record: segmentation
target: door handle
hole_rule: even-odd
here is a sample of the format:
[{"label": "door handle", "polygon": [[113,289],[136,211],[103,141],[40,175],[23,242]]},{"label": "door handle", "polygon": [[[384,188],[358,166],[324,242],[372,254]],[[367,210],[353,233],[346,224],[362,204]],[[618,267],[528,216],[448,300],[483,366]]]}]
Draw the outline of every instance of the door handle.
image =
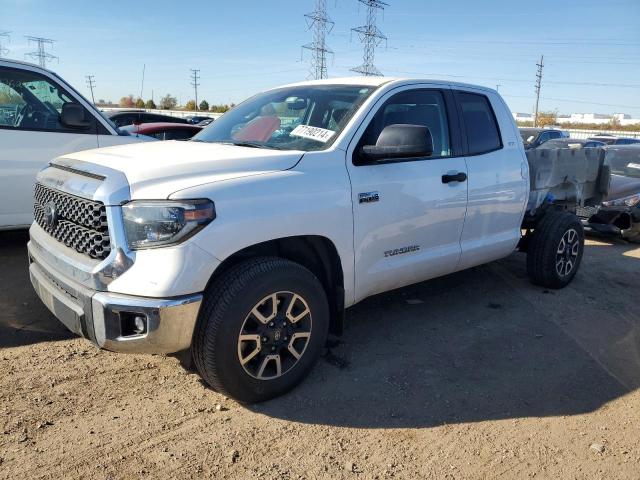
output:
[{"label": "door handle", "polygon": [[446,174],[442,175],[442,183],[446,183],[445,184],[453,182],[463,182],[467,180],[467,177],[466,173],[462,172],[458,172],[454,174]]}]

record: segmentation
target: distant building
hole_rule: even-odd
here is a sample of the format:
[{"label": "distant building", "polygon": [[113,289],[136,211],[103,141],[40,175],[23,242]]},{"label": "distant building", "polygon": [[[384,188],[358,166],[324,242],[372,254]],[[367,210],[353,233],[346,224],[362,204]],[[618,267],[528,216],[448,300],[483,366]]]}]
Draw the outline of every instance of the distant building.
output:
[{"label": "distant building", "polygon": [[[632,118],[631,115],[622,113],[609,114],[589,113],[574,113],[570,114],[558,114],[556,123],[561,125],[565,123],[600,124],[609,124],[614,117],[621,125],[624,125],[640,124],[640,118]],[[526,121],[534,121],[533,115],[529,113],[520,113],[512,112],[513,116],[516,121],[526,122]]]}]

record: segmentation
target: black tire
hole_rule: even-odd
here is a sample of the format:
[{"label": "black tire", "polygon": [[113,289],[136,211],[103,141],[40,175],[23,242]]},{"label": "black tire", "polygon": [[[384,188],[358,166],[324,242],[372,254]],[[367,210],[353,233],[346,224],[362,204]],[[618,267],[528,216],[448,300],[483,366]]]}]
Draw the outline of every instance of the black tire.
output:
[{"label": "black tire", "polygon": [[[550,211],[540,221],[533,233],[528,247],[527,258],[527,269],[530,280],[534,284],[549,288],[558,289],[563,288],[569,284],[576,274],[582,258],[584,249],[584,229],[578,217],[568,212],[558,212]],[[573,236],[571,232],[575,232],[575,241],[568,244],[567,240]],[[561,255],[560,252],[564,240],[565,250]],[[572,265],[569,271],[569,261]],[[569,247],[569,252],[565,251]]]},{"label": "black tire", "polygon": [[[329,309],[326,294],[320,282],[309,270],[298,264],[284,259],[272,257],[262,257],[246,261],[232,268],[211,284],[205,294],[192,342],[192,352],[195,365],[205,382],[215,390],[244,403],[256,403],[276,397],[290,390],[303,380],[319,356],[326,341],[329,325]],[[310,314],[304,320],[310,322],[309,335],[299,359],[295,359],[281,346],[282,358],[295,363],[275,379],[259,379],[247,371],[240,361],[241,350],[240,333],[246,334],[245,324],[262,300],[277,292],[288,292],[302,297]],[[261,350],[250,363],[259,362],[273,346],[260,342],[255,349]],[[280,300],[273,300],[273,312],[281,316]],[[253,320],[261,328],[266,328],[269,324],[262,324]],[[288,328],[297,328],[298,324],[290,324]],[[277,334],[277,340],[288,339]],[[291,305],[297,301],[294,295]],[[273,335],[268,341],[275,342]],[[281,359],[277,364],[280,371]]]}]

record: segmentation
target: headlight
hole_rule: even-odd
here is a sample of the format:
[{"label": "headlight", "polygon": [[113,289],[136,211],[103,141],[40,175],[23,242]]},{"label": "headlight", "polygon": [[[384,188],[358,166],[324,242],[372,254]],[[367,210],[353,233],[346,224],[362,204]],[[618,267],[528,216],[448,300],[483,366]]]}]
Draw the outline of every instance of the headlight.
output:
[{"label": "headlight", "polygon": [[614,206],[618,206],[622,207],[626,206],[628,207],[632,207],[639,203],[640,203],[640,194],[633,194],[635,195],[628,196],[623,198],[610,201],[603,202],[603,205],[609,207]]},{"label": "headlight", "polygon": [[196,233],[213,220],[216,216],[214,204],[209,200],[187,200],[183,201],[132,201],[122,206],[124,228],[129,246],[132,250],[172,245],[182,242]]}]

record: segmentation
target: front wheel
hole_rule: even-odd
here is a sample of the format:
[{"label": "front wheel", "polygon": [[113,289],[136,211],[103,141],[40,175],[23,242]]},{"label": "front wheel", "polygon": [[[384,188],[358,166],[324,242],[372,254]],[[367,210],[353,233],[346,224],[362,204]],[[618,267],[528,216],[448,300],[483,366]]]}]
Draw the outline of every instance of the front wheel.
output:
[{"label": "front wheel", "polygon": [[307,374],[318,357],[326,340],[329,323],[329,309],[325,292],[319,280],[308,270],[302,266],[284,259],[263,257],[246,261],[232,268],[213,283],[207,291],[192,343],[193,358],[200,375],[212,388],[241,402],[251,403],[263,401],[280,395],[296,386]]},{"label": "front wheel", "polygon": [[549,288],[559,289],[564,287],[570,283],[576,274],[582,259],[584,248],[584,231],[579,218],[568,212],[552,212],[546,213],[534,231],[529,244],[527,256],[527,271],[532,283]]}]

